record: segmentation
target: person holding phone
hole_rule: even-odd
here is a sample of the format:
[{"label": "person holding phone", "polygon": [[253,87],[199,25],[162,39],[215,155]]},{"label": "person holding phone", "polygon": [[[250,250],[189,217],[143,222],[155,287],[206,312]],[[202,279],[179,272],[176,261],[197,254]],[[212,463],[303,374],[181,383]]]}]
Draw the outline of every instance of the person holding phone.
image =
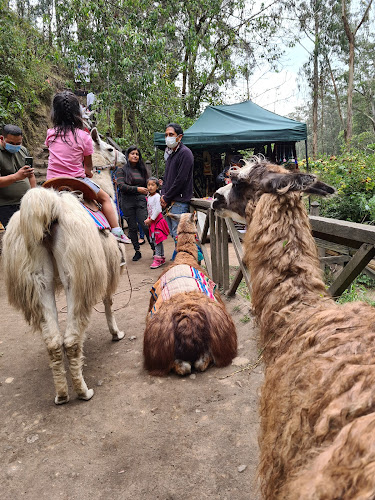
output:
[{"label": "person holding phone", "polygon": [[24,146],[22,146],[22,131],[18,126],[12,125],[5,125],[0,136],[0,221],[5,228],[9,220],[13,214],[19,210],[21,200],[26,191],[36,186],[36,181],[33,168],[31,164],[32,160]]}]

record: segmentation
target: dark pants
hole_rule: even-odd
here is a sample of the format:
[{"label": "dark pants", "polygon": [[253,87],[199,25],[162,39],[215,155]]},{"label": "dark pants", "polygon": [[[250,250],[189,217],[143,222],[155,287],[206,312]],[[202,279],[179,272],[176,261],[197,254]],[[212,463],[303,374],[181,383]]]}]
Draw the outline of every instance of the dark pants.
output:
[{"label": "dark pants", "polygon": [[9,221],[12,215],[20,209],[20,205],[16,205],[10,205],[0,206],[0,221],[4,227],[5,228]]},{"label": "dark pants", "polygon": [[128,225],[129,232],[129,236],[136,251],[140,249],[140,246],[138,240],[138,228],[137,221],[140,224],[149,243],[150,243],[149,232],[148,227],[144,223],[148,216],[147,207],[147,203],[145,195],[129,195],[121,197],[121,208]]}]

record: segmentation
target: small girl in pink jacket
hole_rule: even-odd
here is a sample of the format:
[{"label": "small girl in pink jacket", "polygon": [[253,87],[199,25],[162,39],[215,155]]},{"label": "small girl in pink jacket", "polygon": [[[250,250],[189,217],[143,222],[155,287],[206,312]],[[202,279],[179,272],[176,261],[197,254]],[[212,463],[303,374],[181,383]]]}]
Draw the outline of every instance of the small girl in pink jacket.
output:
[{"label": "small girl in pink jacket", "polygon": [[159,187],[159,180],[155,177],[150,177],[147,182],[147,188],[149,193],[147,197],[148,218],[144,222],[149,228],[150,239],[154,242],[155,248],[155,252],[153,261],[150,267],[151,269],[155,269],[163,265],[165,262],[163,242],[168,237],[169,231],[168,225],[163,216],[160,201],[160,194],[157,192]]}]

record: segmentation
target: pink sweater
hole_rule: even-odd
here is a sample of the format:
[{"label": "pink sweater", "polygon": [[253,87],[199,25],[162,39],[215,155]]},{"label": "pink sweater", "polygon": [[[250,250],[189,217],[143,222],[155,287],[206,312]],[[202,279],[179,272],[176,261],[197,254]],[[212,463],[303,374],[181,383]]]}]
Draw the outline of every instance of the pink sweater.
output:
[{"label": "pink sweater", "polygon": [[93,148],[91,136],[87,133],[80,129],[76,129],[76,138],[70,131],[66,135],[65,142],[59,135],[55,140],[55,129],[48,129],[45,144],[49,149],[49,156],[47,172],[47,180],[58,176],[81,177],[85,177],[85,172],[83,164],[84,158],[93,154]]}]

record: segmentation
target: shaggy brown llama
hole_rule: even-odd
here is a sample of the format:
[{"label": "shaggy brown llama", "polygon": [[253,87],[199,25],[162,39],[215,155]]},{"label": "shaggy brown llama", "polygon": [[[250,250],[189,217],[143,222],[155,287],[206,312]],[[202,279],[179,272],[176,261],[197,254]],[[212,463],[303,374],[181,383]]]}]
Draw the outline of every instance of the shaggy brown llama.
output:
[{"label": "shaggy brown llama", "polygon": [[191,374],[192,364],[197,371],[205,371],[212,362],[219,367],[227,366],[237,354],[237,338],[235,326],[218,292],[214,291],[211,298],[199,290],[192,276],[188,276],[192,269],[201,274],[204,281],[209,280],[206,272],[197,262],[198,254],[196,242],[196,227],[193,214],[183,214],[180,216],[172,215],[180,220],[178,227],[177,254],[174,261],[161,275],[155,286],[156,290],[164,275],[166,280],[164,292],[171,286],[177,286],[176,293],[170,292],[170,298],[162,300],[162,293],[156,298],[155,292],[151,297],[144,335],[144,365],[151,375],[162,376],[167,375],[172,369],[179,375]]},{"label": "shaggy brown llama", "polygon": [[365,303],[336,304],[328,294],[322,279],[316,248],[301,193],[309,193],[323,196],[334,193],[334,189],[317,180],[313,174],[293,173],[259,158],[232,174],[232,184],[218,190],[213,205],[222,215],[228,216],[228,209],[246,217],[248,228],[245,238],[245,263],[250,271],[252,286],[252,304],[260,329],[266,367],[265,381],[261,394],[260,474],[262,495],[264,499],[307,500],[367,500],[375,498],[375,310]]}]

